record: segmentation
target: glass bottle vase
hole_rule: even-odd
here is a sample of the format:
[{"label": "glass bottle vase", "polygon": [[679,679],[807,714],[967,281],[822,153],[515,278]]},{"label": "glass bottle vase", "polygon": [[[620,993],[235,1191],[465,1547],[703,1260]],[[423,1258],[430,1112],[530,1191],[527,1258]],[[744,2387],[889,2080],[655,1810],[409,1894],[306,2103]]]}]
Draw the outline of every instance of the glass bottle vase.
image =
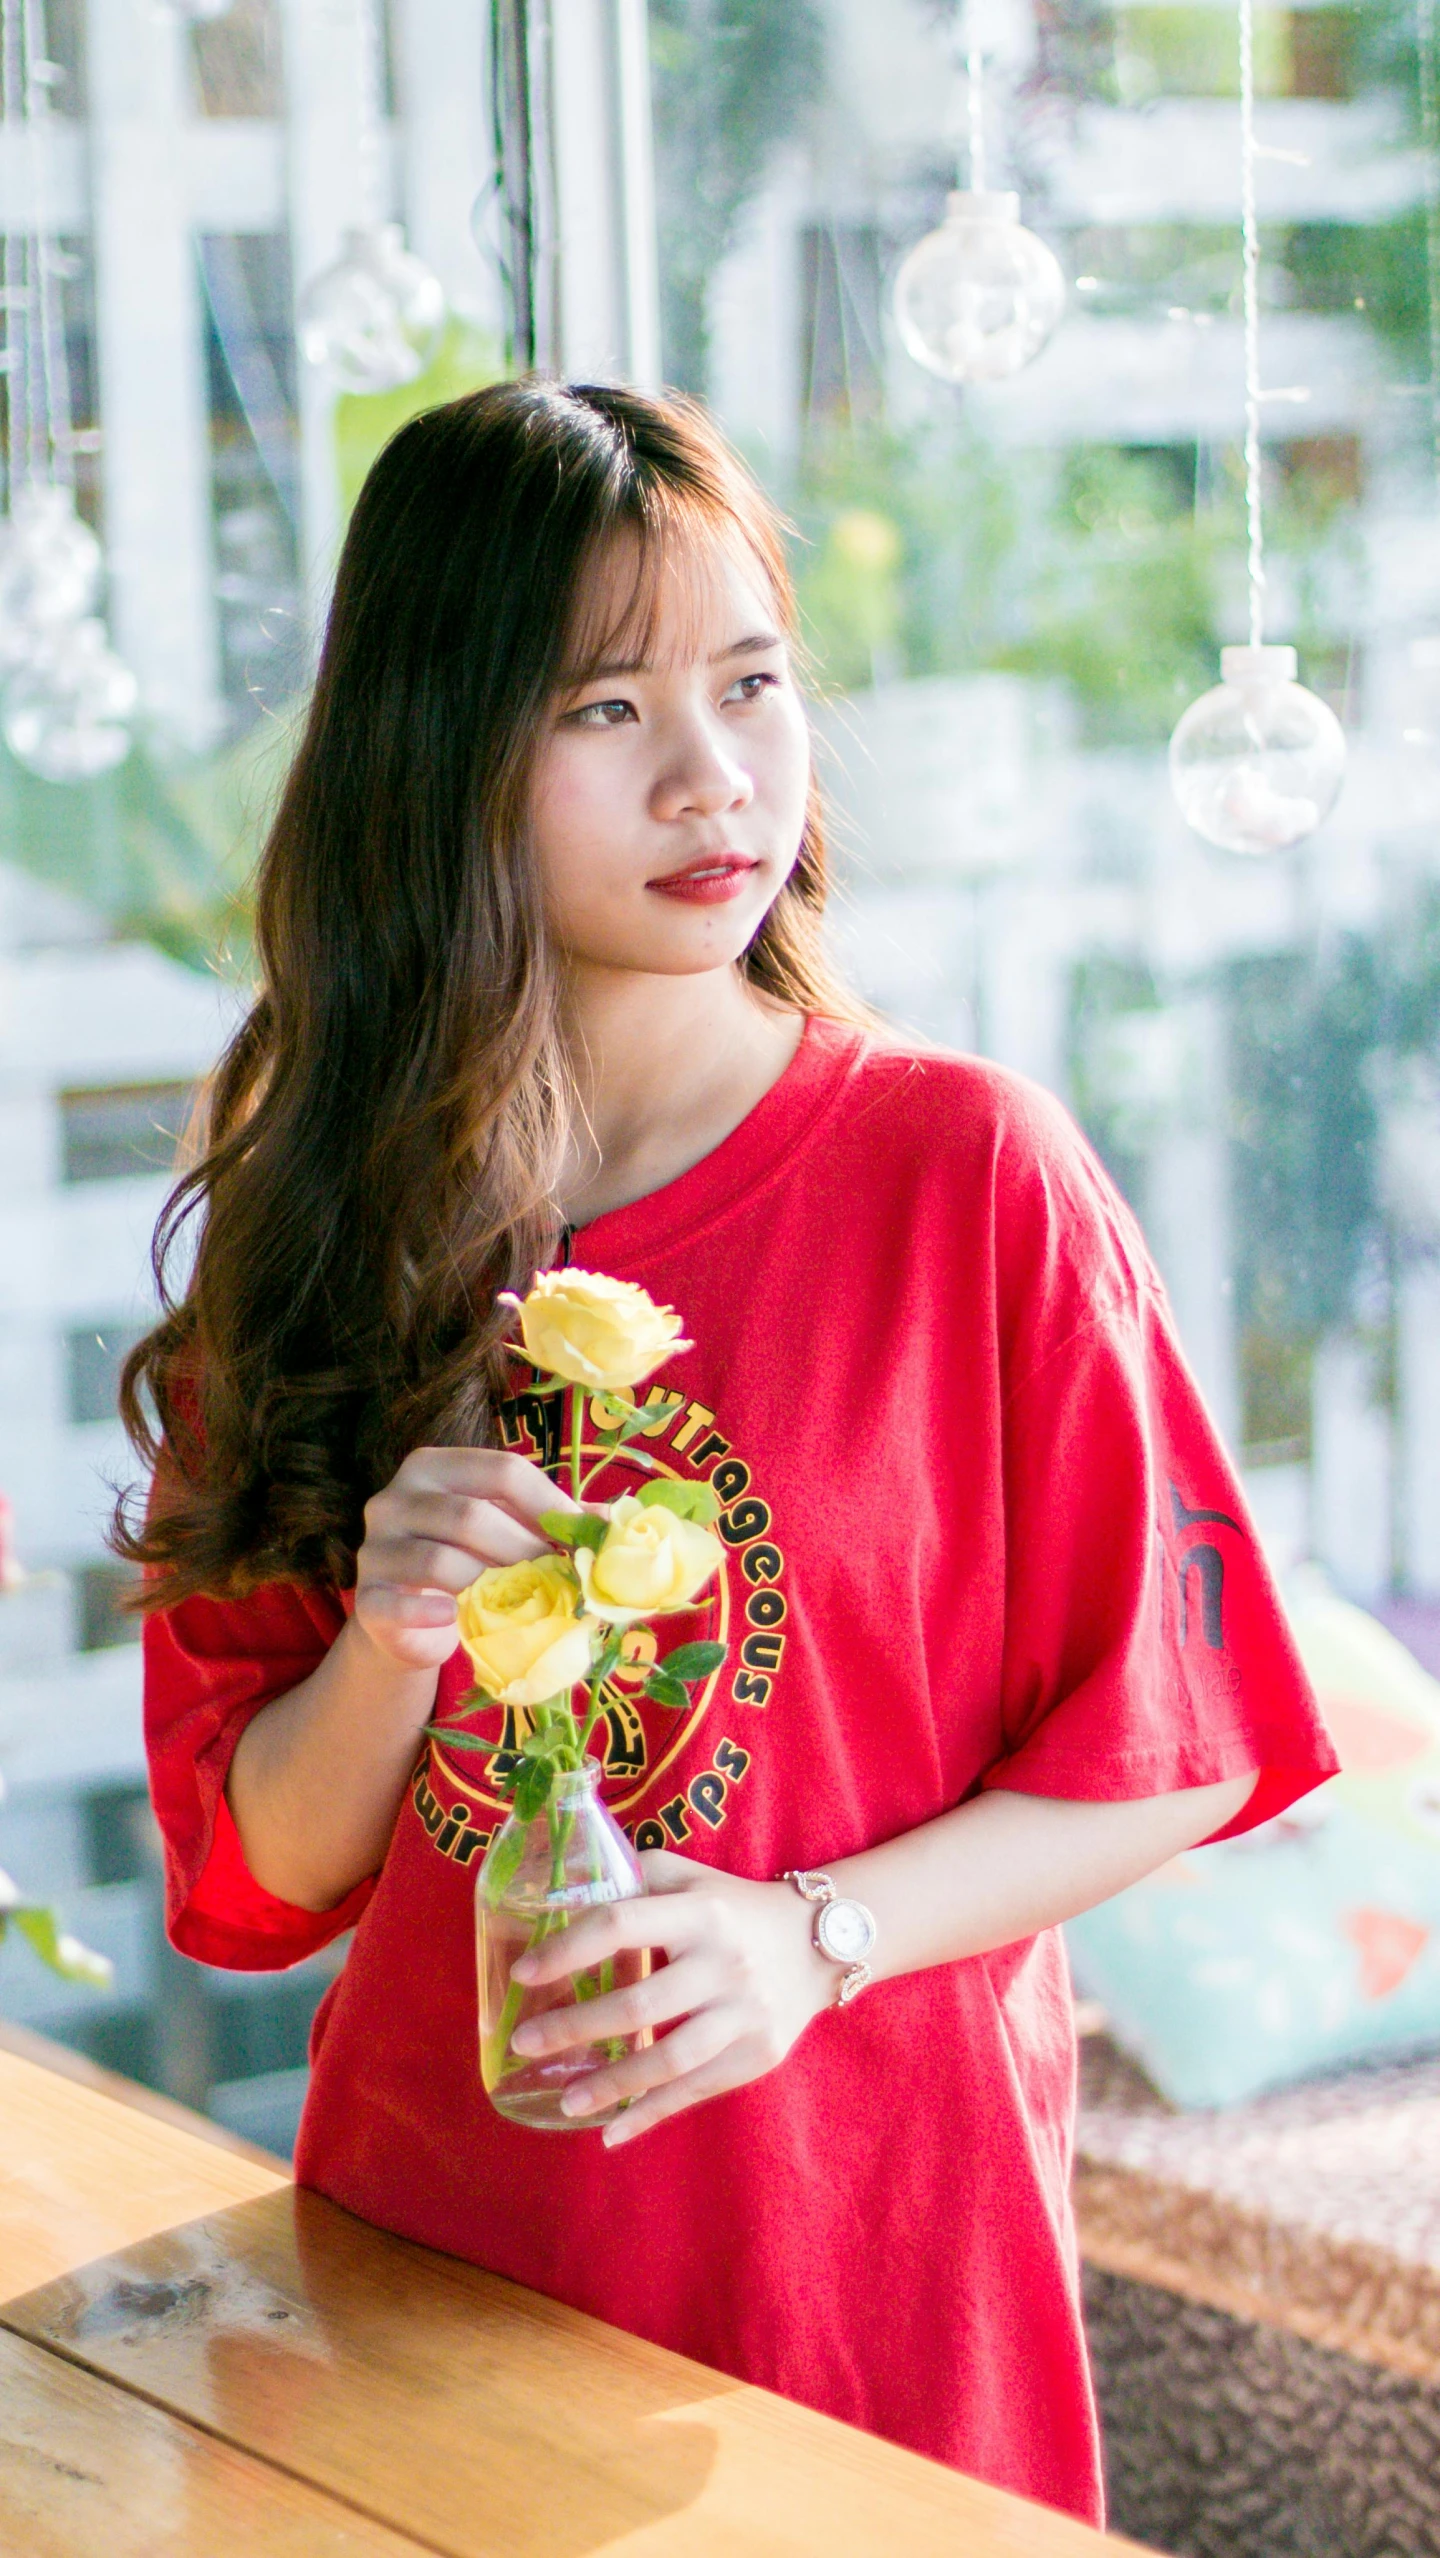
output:
[{"label": "glass bottle vase", "polygon": [[557,1773],[550,1802],[538,1817],[524,1824],[511,1815],[492,1840],[476,1883],[481,2075],[491,2102],[506,2119],[544,2131],[602,2128],[621,2108],[575,2118],[560,2111],[565,2090],[602,2065],[650,2043],[649,2029],[599,2042],[575,2043],[545,2057],[515,2054],[511,2038],[522,2023],[556,2007],[580,2005],[648,1975],[649,1949],[625,1950],[584,1972],[534,1987],[512,1981],[512,1966],[522,1954],[567,1929],[591,1907],[644,1894],[645,1884],[635,1853],[596,1793],[601,1767],[589,1759],[581,1770]]}]

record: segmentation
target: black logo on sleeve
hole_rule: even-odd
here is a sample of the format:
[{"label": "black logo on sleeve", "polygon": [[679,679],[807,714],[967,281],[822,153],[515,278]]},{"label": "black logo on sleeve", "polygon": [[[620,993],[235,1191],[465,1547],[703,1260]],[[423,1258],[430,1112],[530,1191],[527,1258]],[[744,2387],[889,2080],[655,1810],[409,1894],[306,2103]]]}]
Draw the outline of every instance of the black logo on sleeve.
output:
[{"label": "black logo on sleeve", "polygon": [[1188,1506],[1173,1480],[1169,1485],[1173,1543],[1160,1532],[1165,1561],[1174,1568],[1178,1606],[1178,1645],[1184,1652],[1197,1621],[1201,1640],[1212,1652],[1224,1650],[1225,1545],[1218,1536],[1203,1531],[1227,1530],[1243,1539],[1245,1532],[1239,1521],[1222,1510]]}]

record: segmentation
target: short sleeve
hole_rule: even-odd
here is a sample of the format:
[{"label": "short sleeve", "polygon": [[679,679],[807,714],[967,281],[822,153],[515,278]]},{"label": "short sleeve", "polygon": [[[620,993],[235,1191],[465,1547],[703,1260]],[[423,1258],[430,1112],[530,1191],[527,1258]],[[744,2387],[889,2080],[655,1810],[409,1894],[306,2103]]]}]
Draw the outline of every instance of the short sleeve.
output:
[{"label": "short sleeve", "polygon": [[235,1747],[255,1712],[311,1675],[344,1623],[345,1607],[339,1594],[276,1583],[235,1601],[194,1596],[150,1617],[144,1626],[146,1739],[152,1798],[164,1845],[168,1932],[180,1951],[200,1962],[235,1970],[276,1970],[298,1962],[356,1923],[370,1896],[374,1882],[366,1879],[333,1908],[319,1913],[292,1906],[264,1890],[250,1873],[223,1793]]},{"label": "short sleeve", "polygon": [[[1004,1756],[987,1771],[985,1785],[1080,1800],[1129,1799],[1194,1788],[1257,1770],[1256,1790],[1224,1836],[1256,1827],[1333,1774],[1338,1766],[1234,1473],[1180,1352],[1166,1300],[1130,1219],[1089,1157],[1084,1192],[1057,1221],[1052,1184],[1041,1322],[1018,1326],[1012,1345],[1020,1372],[1006,1399],[1004,1423],[1007,1605],[1002,1691]],[[1084,1231],[1072,1252],[1062,1231],[1078,1217]]]}]

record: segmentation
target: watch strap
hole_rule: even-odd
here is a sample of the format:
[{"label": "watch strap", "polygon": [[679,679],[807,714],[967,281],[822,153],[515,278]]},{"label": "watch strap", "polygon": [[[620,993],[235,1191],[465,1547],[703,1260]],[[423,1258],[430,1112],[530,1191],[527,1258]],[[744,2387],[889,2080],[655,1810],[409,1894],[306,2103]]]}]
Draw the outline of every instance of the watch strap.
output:
[{"label": "watch strap", "polygon": [[[831,1877],[819,1870],[787,1870],[781,1878],[792,1883],[806,1903],[824,1906],[838,1897]],[[843,2007],[872,1982],[874,1976],[869,1964],[862,1960],[850,1964],[842,1969],[836,2004]],[[838,1960],[821,1941],[818,1920],[811,1939],[816,1951],[832,1962]]]},{"label": "watch strap", "polygon": [[812,1904],[825,1904],[836,1897],[834,1882],[827,1874],[817,1870],[789,1870],[781,1878],[792,1883],[803,1899]]}]

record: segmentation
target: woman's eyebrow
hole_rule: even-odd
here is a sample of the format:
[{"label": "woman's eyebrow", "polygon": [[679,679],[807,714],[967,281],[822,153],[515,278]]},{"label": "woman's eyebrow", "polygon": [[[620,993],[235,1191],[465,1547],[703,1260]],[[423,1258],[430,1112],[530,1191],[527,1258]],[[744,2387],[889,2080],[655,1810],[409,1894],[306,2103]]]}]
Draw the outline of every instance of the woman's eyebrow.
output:
[{"label": "woman's eyebrow", "polygon": [[[583,689],[595,683],[653,673],[655,669],[653,660],[633,657],[607,661],[565,680],[561,689],[568,691]],[[772,632],[757,632],[740,638],[713,655],[708,662],[712,666],[721,664],[736,656],[770,652],[785,645],[783,638]]]},{"label": "woman's eyebrow", "polygon": [[772,632],[760,632],[745,636],[718,652],[710,661],[713,666],[737,655],[763,653],[782,647],[785,643],[780,636]]}]

